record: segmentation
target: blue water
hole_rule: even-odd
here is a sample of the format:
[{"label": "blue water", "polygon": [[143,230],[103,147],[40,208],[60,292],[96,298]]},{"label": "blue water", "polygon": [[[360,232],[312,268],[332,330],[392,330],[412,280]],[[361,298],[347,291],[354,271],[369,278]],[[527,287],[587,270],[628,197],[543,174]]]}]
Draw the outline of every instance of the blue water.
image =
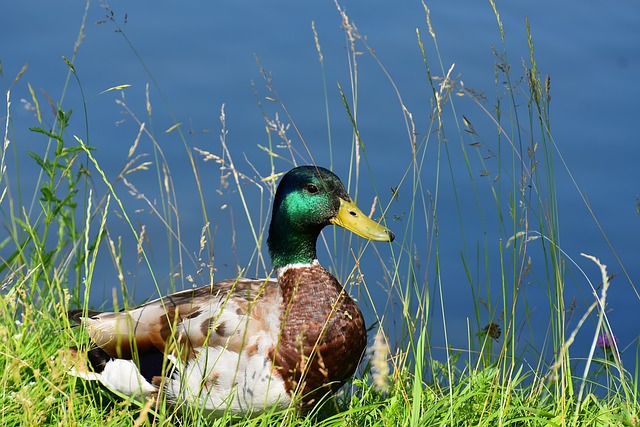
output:
[{"label": "blue water", "polygon": [[[116,101],[123,95],[107,88],[127,84],[126,103],[154,135],[168,159],[180,209],[185,275],[197,271],[195,256],[203,220],[191,166],[177,132],[163,132],[180,121],[189,145],[220,155],[220,110],[224,103],[228,143],[236,168],[254,178],[270,174],[269,157],[256,145],[269,146],[262,112],[297,126],[286,133],[299,153],[297,162],[330,166],[347,181],[353,128],[340,99],[339,83],[352,103],[345,34],[341,29],[341,18],[333,2],[221,2],[198,4],[158,1],[151,4],[111,2],[107,12],[98,1],[91,4],[74,65],[87,103],[88,132],[84,123],[81,93],[74,77],[68,82],[63,107],[74,110],[68,141],[73,133],[98,149],[95,154],[110,180],[116,177],[140,128]],[[507,57],[516,86],[524,88],[522,62],[529,59],[524,17],[531,23],[538,69],[551,77],[551,132],[563,160],[554,152],[555,176],[562,250],[598,285],[600,272],[580,252],[598,256],[616,276],[609,291],[609,320],[624,350],[629,369],[638,338],[639,232],[640,134],[635,126],[640,107],[640,6],[633,0],[618,1],[615,7],[574,1],[498,2],[504,28]],[[453,114],[447,105],[445,130],[456,180],[451,184],[448,164],[443,158],[440,187],[436,189],[437,141],[432,134],[422,175],[425,191],[438,196],[439,253],[449,345],[467,349],[468,334],[477,332],[470,287],[462,266],[461,253],[470,262],[473,279],[482,283],[482,298],[488,299],[486,281],[498,308],[500,287],[499,242],[509,237],[509,230],[500,230],[491,185],[500,170],[495,158],[487,157],[483,165],[468,144],[480,140],[482,156],[496,151],[496,132],[486,114],[469,98],[454,98],[456,119],[467,117],[481,135],[475,139],[455,126]],[[82,2],[7,2],[0,16],[0,52],[3,94],[11,86],[11,141],[18,156],[23,194],[34,194],[37,169],[26,151],[43,152],[44,140],[27,130],[38,123],[22,99],[31,102],[27,82],[35,89],[44,113],[45,128],[53,121],[44,93],[56,102],[61,97],[69,71],[61,56],[72,58],[84,11]],[[375,2],[344,2],[347,13],[392,78],[415,121],[420,141],[428,134],[433,100],[415,34],[419,28],[432,74],[443,76],[420,2]],[[364,165],[356,199],[367,212],[375,195],[374,182],[383,207],[391,201],[390,187],[397,187],[410,162],[411,148],[398,98],[384,73],[362,43],[358,43],[359,92],[357,118],[370,170]],[[455,64],[452,76],[487,97],[490,110],[498,94],[506,94],[500,75],[497,85],[492,48],[503,51],[496,18],[488,2],[464,0],[428,4],[444,70]],[[250,266],[248,275],[265,273],[248,248],[255,246],[234,184],[218,196],[220,173],[216,165],[196,156],[214,234],[216,278],[234,277],[240,267]],[[398,239],[393,248],[394,254],[415,250],[432,297],[435,291],[434,249],[423,219],[408,237],[405,218],[412,200],[409,184],[402,184],[386,215]],[[145,223],[151,262],[162,292],[169,288],[165,231],[146,203],[131,196],[121,181],[115,187],[132,215],[136,228]],[[547,331],[548,313],[541,246],[531,242],[532,272],[520,297],[520,311],[527,305],[536,330],[525,329],[523,341],[541,343]],[[397,293],[381,277],[378,256],[390,266],[391,247],[381,244],[368,248],[360,264],[379,311],[383,311],[390,293],[394,309],[387,309],[385,326],[393,330],[393,317],[399,318]],[[146,267],[137,265],[134,240],[121,219],[112,213],[109,218],[113,238],[124,235],[126,280],[137,303],[158,293]],[[106,245],[92,285],[91,305],[111,307],[113,289],[120,289]],[[576,296],[576,311],[567,329],[571,331],[593,300],[585,278],[570,262],[567,266],[567,306]],[[155,172],[131,174],[130,181],[152,201],[161,198]],[[321,251],[321,261],[346,276],[354,264],[347,244],[340,244],[334,260]],[[596,321],[588,320],[572,348],[574,357],[586,357]],[[272,78],[272,84],[291,117],[270,100],[256,58]],[[243,187],[255,220],[260,219],[258,187],[245,181]],[[445,344],[439,307],[433,310],[431,341],[437,347]],[[324,58],[324,78],[315,45],[311,22],[317,30]],[[355,287],[370,323],[375,319],[365,293]],[[151,121],[145,111],[145,87],[148,83],[153,112]],[[471,181],[461,150],[461,142],[470,152]],[[142,138],[138,153],[153,151],[148,138]],[[26,62],[29,69],[14,86],[11,81]],[[94,171],[96,190],[101,197],[107,190]],[[482,310],[481,324],[500,317]],[[323,77],[326,81],[330,127],[327,123]],[[287,162],[276,160],[276,171],[287,170]],[[503,214],[508,214],[508,199],[498,203]],[[527,124],[526,108],[519,109],[521,122]],[[489,169],[489,176],[482,179],[480,169]],[[111,10],[116,24],[104,18]],[[519,105],[527,100],[515,91]],[[587,208],[587,203],[598,220],[598,227]],[[512,173],[507,161],[501,172]],[[15,174],[11,156],[8,173]],[[477,267],[476,247],[482,250]],[[178,279],[178,287],[190,285]]]}]

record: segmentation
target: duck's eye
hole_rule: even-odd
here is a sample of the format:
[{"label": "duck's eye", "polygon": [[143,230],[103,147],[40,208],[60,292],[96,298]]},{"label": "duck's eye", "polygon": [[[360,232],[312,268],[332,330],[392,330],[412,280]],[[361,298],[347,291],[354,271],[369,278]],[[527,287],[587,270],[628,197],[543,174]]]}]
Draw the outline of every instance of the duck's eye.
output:
[{"label": "duck's eye", "polygon": [[314,184],[310,184],[312,183],[308,184],[307,183],[306,189],[310,194],[314,194],[319,192],[319,188]]}]

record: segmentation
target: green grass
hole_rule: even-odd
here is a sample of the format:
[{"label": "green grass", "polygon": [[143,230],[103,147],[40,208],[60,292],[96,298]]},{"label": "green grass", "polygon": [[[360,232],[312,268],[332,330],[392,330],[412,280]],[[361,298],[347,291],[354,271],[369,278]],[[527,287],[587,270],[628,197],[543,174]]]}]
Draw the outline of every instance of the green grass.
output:
[{"label": "green grass", "polygon": [[[378,320],[376,339],[357,377],[318,412],[302,416],[293,410],[237,421],[240,425],[400,426],[498,426],[639,425],[638,365],[623,367],[617,348],[604,354],[595,347],[598,334],[609,330],[606,313],[607,271],[597,263],[587,275],[563,252],[559,237],[559,212],[555,190],[558,153],[551,131],[549,82],[536,67],[532,31],[526,23],[530,54],[521,69],[511,65],[506,51],[495,48],[496,97],[491,100],[459,82],[454,70],[442,63],[435,32],[425,5],[426,27],[418,29],[416,42],[424,60],[425,82],[431,89],[429,124],[417,124],[383,63],[354,27],[344,26],[352,87],[340,88],[344,112],[354,125],[349,176],[343,176],[352,194],[364,186],[387,188],[389,183],[375,182],[357,126],[359,51],[373,58],[397,94],[412,154],[394,165],[405,172],[401,182],[393,183],[395,193],[414,201],[402,218],[386,218],[400,239],[388,252],[333,230],[318,245],[330,254],[330,267],[364,306],[371,306]],[[199,193],[202,234],[199,242],[184,241],[171,170],[151,127],[153,110],[131,111],[124,96],[126,86],[112,89],[123,93],[119,103],[139,125],[139,132],[131,136],[132,148],[115,180],[106,176],[90,143],[91,131],[76,137],[68,132],[70,122],[89,123],[86,105],[66,106],[65,95],[68,84],[83,86],[70,58],[68,83],[56,104],[55,126],[45,130],[41,102],[31,89],[37,122],[32,131],[48,145],[41,153],[30,153],[29,163],[18,163],[18,142],[12,136],[12,100],[7,97],[5,137],[0,162],[0,206],[2,224],[0,278],[0,425],[227,425],[232,419],[208,420],[197,413],[177,414],[173,408],[122,399],[100,387],[67,375],[62,348],[86,342],[86,335],[69,325],[65,310],[79,306],[99,289],[94,274],[102,252],[112,258],[120,305],[132,304],[130,281],[123,259],[135,255],[140,270],[147,270],[159,293],[166,292],[165,279],[155,276],[144,231],[130,204],[130,190],[165,228],[172,288],[190,286],[189,274],[205,282],[214,277],[213,247],[214,241],[203,168],[221,167],[217,191],[228,196],[230,217],[248,223],[256,250],[239,266],[250,274],[268,272],[269,264],[262,251],[276,179],[292,162],[311,158],[307,146],[291,146],[284,124],[264,110],[269,126],[260,148],[270,160],[270,169],[257,181],[246,164],[233,162],[237,155],[227,143],[226,120],[222,109],[220,143],[218,150],[193,150],[177,121],[169,133],[185,147],[184,161],[189,165]],[[439,249],[442,238],[439,223],[448,219],[459,222],[461,238],[459,267],[465,270],[475,307],[474,317],[468,320],[467,348],[452,348],[447,326],[452,302],[442,295],[447,275]],[[529,312],[524,284],[531,282],[548,297],[549,322],[543,343],[532,340],[533,332],[540,333],[540,321]],[[590,295],[587,308],[574,314],[566,301],[565,288],[573,280],[604,285],[597,291],[600,303]],[[588,354],[572,354],[572,340],[585,324],[593,325],[593,344]],[[285,114],[285,123],[294,122],[261,65],[267,94]],[[135,193],[134,180],[139,175],[157,180],[157,194]],[[373,303],[372,289],[383,285],[395,303],[382,307]],[[21,184],[18,170],[40,170],[36,189]],[[374,216],[386,215],[395,200],[380,192]],[[131,230],[124,238],[111,231],[114,212]],[[381,284],[364,274],[375,263],[382,273]],[[474,188],[475,200],[462,200],[456,188]],[[443,191],[454,193],[453,212],[442,200]],[[469,224],[469,212],[481,220],[482,230],[474,230]],[[480,122],[491,123],[496,134],[479,133]],[[504,47],[505,36],[498,10],[493,8]],[[347,155],[329,141],[326,149],[335,155]],[[140,140],[149,144],[150,157],[142,157]],[[431,344],[435,337],[444,337],[444,349]],[[490,272],[498,271],[502,282],[492,284]],[[477,236],[489,233],[499,236],[498,242]],[[324,71],[320,37],[315,42]],[[22,71],[11,85],[22,84]],[[466,171],[454,166],[463,158]],[[415,245],[427,249],[417,255]]]}]

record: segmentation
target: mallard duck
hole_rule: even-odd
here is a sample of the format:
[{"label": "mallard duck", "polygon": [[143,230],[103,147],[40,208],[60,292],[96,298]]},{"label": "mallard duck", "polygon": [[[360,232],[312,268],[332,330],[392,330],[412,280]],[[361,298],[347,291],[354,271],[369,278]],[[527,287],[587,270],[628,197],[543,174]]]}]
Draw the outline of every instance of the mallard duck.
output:
[{"label": "mallard duck", "polygon": [[193,405],[212,413],[255,414],[274,408],[287,408],[297,396],[303,408],[310,407],[328,393],[335,391],[353,375],[366,347],[366,329],[362,313],[335,277],[319,264],[316,254],[316,241],[322,229],[331,224],[343,227],[366,239],[391,242],[395,237],[391,231],[370,219],[354,204],[337,175],[324,168],[315,166],[301,166],[291,170],[282,177],[276,192],[267,243],[276,278],[256,279],[237,278],[166,296],[129,310],[117,312],[70,311],[69,316],[88,331],[90,345],[87,351],[74,350],[75,355],[86,361],[72,369],[73,374],[89,380],[98,380],[110,389],[126,395],[142,397],[163,393],[169,403],[176,405]]}]

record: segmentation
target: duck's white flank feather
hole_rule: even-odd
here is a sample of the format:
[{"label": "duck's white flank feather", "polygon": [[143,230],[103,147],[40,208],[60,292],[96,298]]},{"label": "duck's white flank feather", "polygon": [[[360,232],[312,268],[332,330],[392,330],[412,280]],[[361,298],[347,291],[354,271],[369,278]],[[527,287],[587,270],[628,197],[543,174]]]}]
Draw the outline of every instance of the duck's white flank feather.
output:
[{"label": "duck's white flank feather", "polygon": [[249,343],[250,347],[257,344],[257,351],[254,355],[249,352],[237,353],[221,347],[208,347],[195,349],[197,356],[187,361],[185,365],[179,368],[165,386],[165,392],[169,401],[181,403],[187,402],[194,403],[199,407],[219,415],[227,411],[234,413],[259,413],[274,407],[285,408],[290,404],[291,398],[285,388],[284,381],[278,376],[273,375],[271,360],[264,356],[273,342],[268,335],[252,337]]},{"label": "duck's white flank feather", "polygon": [[105,364],[103,371],[99,373],[91,372],[82,372],[75,369],[68,370],[70,374],[86,380],[94,380],[98,381],[111,390],[128,396],[137,397],[147,396],[157,391],[157,387],[151,384],[143,377],[135,364],[131,360],[117,359],[112,359]]}]

